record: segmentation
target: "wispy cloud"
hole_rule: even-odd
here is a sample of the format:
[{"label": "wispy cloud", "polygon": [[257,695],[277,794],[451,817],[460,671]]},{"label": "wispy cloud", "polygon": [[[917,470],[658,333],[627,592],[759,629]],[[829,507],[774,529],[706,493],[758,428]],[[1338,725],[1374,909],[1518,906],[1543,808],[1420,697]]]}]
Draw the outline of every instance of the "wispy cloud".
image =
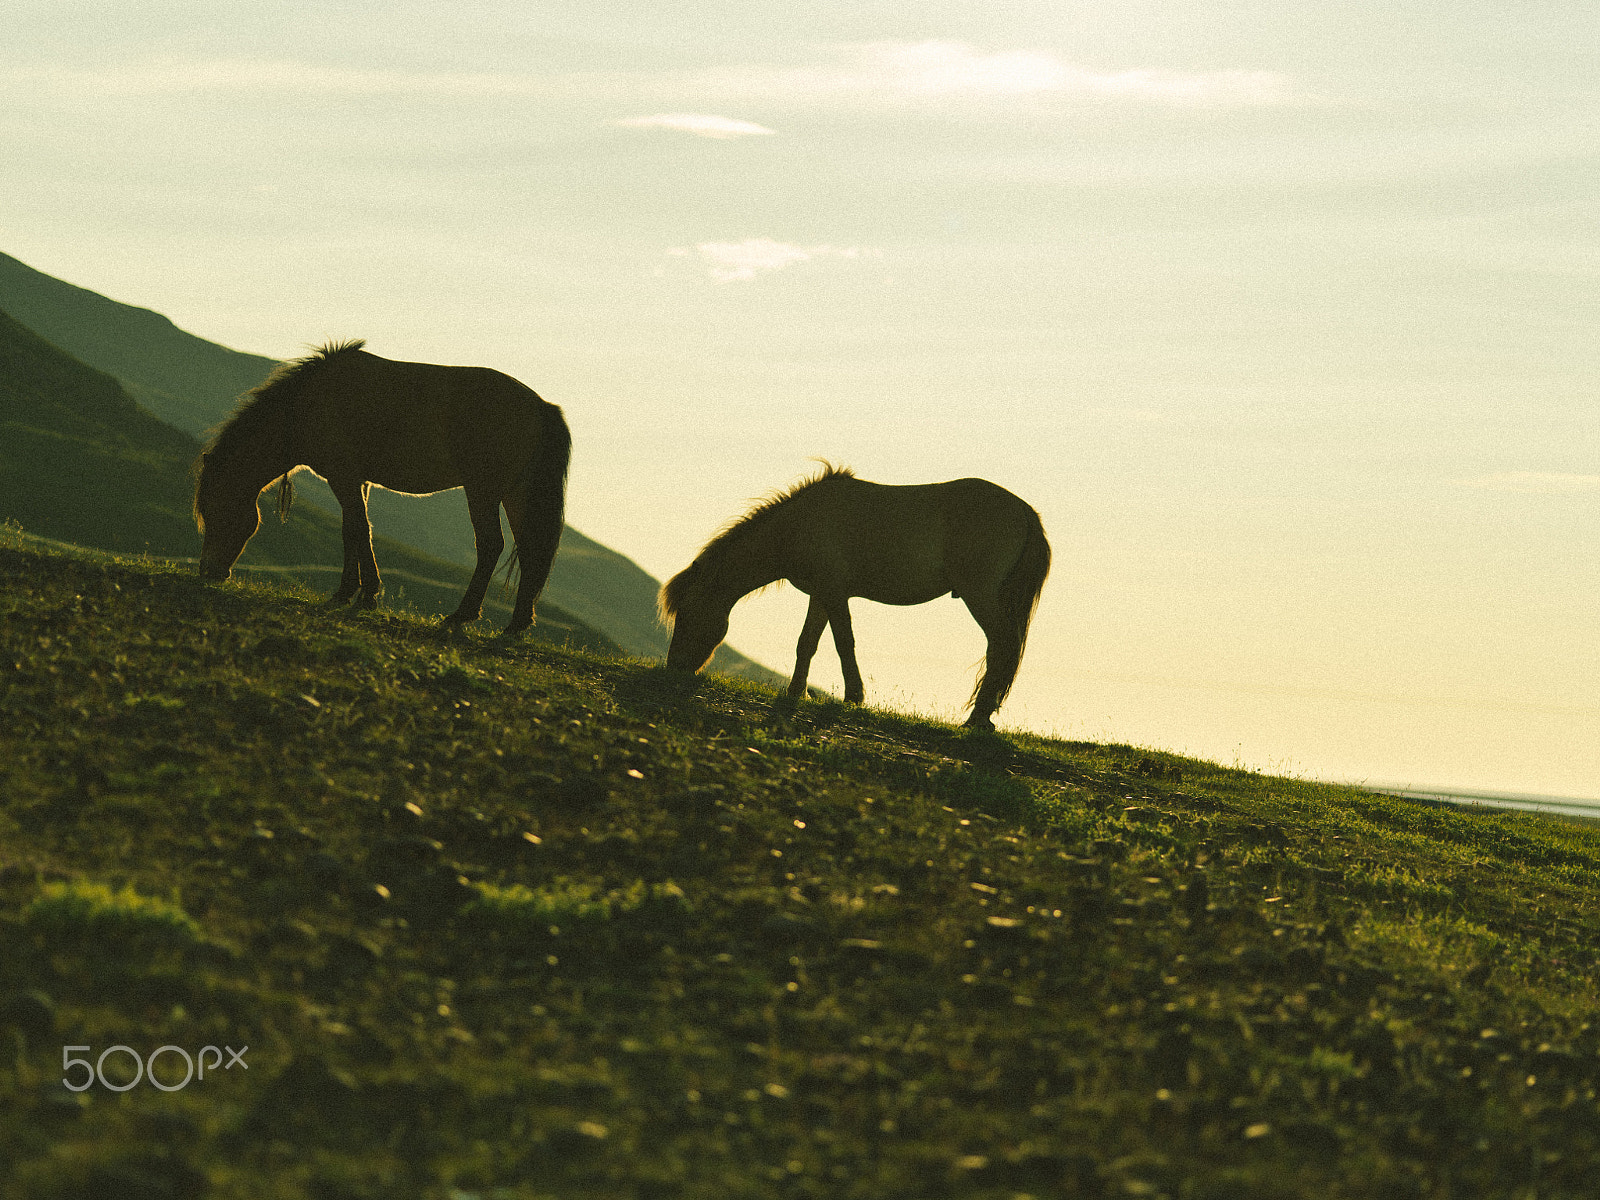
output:
[{"label": "wispy cloud", "polygon": [[917,94],[1011,95],[1042,92],[1130,98],[1174,103],[1259,103],[1280,100],[1287,89],[1287,78],[1271,72],[1230,71],[1189,73],[1144,69],[1100,71],[1071,64],[1052,52],[1022,50],[985,53],[958,42],[930,41],[910,44],[880,43],[861,48],[861,64],[867,74],[900,91]]},{"label": "wispy cloud", "polygon": [[702,73],[691,81],[693,86],[715,93],[801,100],[850,97],[910,101],[946,98],[994,98],[1053,95],[1081,99],[1123,100],[1168,105],[1204,106],[1281,104],[1295,99],[1290,79],[1278,72],[1239,70],[1188,72],[1143,68],[1105,70],[1076,65],[1050,50],[984,51],[962,42],[936,40],[919,42],[877,42],[838,48],[831,64],[800,67],[743,67]]},{"label": "wispy cloud", "polygon": [[1532,494],[1563,494],[1600,492],[1600,474],[1518,471],[1491,474],[1457,481],[1465,486],[1486,490]]},{"label": "wispy cloud", "polygon": [[916,43],[875,43],[858,49],[855,86],[884,87],[907,93],[940,95],[951,94],[1007,95],[1060,90],[1070,82],[1071,70],[1051,53],[1025,50],[981,53],[959,42],[931,41]]},{"label": "wispy cloud", "polygon": [[625,127],[671,130],[714,139],[730,139],[751,136],[773,135],[776,131],[755,123],[716,115],[677,113],[670,113],[616,120],[613,124]]},{"label": "wispy cloud", "polygon": [[704,265],[710,277],[719,284],[752,280],[760,274],[778,271],[799,263],[828,258],[851,259],[882,256],[881,250],[859,247],[839,247],[828,245],[801,246],[765,238],[752,238],[737,242],[708,242],[689,247],[675,247],[665,251],[669,256],[694,258]]}]

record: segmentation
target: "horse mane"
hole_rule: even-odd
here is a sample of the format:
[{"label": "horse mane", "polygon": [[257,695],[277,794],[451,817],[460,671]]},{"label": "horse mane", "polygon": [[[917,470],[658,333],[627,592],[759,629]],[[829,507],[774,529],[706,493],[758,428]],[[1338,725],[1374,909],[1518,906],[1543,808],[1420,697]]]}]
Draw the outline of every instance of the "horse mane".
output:
[{"label": "horse mane", "polygon": [[[240,395],[231,414],[211,431],[193,468],[195,489],[194,508],[198,520],[200,480],[206,461],[217,455],[228,456],[248,437],[259,433],[267,423],[277,417],[302,389],[306,381],[315,375],[331,361],[364,349],[364,338],[328,342],[299,358],[280,363],[262,383]],[[293,500],[292,471],[279,478],[278,514],[286,522]]]},{"label": "horse mane", "polygon": [[690,565],[664,584],[658,596],[658,614],[663,623],[670,625],[674,622],[688,588],[700,578],[718,576],[727,550],[754,527],[769,518],[774,511],[811,489],[839,478],[856,478],[850,466],[837,466],[820,459],[823,469],[788,488],[771,493],[759,501],[745,513],[729,522],[705,544]]}]

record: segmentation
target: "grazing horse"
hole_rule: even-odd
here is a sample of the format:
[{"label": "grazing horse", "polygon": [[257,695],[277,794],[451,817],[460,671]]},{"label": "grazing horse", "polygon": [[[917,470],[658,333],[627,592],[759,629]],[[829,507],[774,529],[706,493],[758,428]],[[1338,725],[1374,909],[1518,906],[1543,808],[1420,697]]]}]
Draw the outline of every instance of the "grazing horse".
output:
[{"label": "grazing horse", "polygon": [[545,585],[562,530],[571,437],[560,409],[508,375],[486,368],[391,361],[366,352],[358,340],[323,346],[311,355],[280,366],[266,381],[242,397],[233,415],[218,430],[197,459],[194,513],[203,540],[199,573],[208,580],[225,580],[260,523],[259,493],[277,482],[279,516],[286,520],[293,496],[291,475],[303,466],[323,477],[342,506],[343,574],[330,603],[350,601],[372,608],[382,588],[372,548],[367,498],[371,484],[415,495],[463,487],[475,534],[477,565],[460,604],[446,623],[475,621],[504,546],[499,510],[504,505],[514,539],[513,561],[520,566],[520,583],[507,635],[531,626],[535,601]]},{"label": "grazing horse", "polygon": [[726,635],[731,607],[747,593],[784,578],[810,598],[788,696],[803,696],[809,667],[825,625],[831,625],[845,680],[847,703],[861,703],[865,693],[855,654],[848,601],[853,596],[894,605],[920,604],[948,594],[962,599],[988,639],[985,666],[972,695],[968,726],[992,729],[992,717],[1014,682],[1035,607],[1050,566],[1051,553],[1037,512],[1017,496],[988,481],[972,478],[919,486],[885,486],[856,478],[850,469],[825,466],[824,472],[758,505],[708,543],[690,565],[661,588],[659,612],[673,628],[667,667],[698,672]]}]

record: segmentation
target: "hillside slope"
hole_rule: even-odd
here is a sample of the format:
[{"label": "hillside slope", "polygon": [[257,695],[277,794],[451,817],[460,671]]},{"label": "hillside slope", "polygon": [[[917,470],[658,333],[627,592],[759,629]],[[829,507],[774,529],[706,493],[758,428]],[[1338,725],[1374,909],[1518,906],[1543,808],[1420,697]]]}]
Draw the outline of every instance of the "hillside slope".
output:
[{"label": "hillside slope", "polygon": [[0,253],[0,307],[22,324],[85,363],[122,381],[133,396],[160,419],[197,438],[231,409],[231,399],[259,383],[276,365],[274,360],[225,348],[183,331],[159,312],[124,304],[35,270],[13,257]]},{"label": "hillside slope", "polygon": [[[236,396],[258,384],[277,364],[271,359],[228,349],[184,331],[158,313],[117,302],[38,271],[0,253],[0,305],[21,323],[82,361],[121,380],[136,399],[161,419],[198,438],[230,415]],[[546,600],[606,634],[629,653],[650,657],[665,656],[668,632],[656,620],[655,597],[660,584],[629,559],[568,527],[546,588]],[[368,510],[375,530],[426,555],[472,569],[476,563],[473,536],[463,497],[459,490],[423,498],[378,491],[373,491]],[[779,682],[779,676],[724,645],[713,659],[711,669],[769,683]],[[337,515],[337,503],[323,481],[303,472],[298,485],[305,500]]]},{"label": "hillside slope", "polygon": [[[336,611],[262,587],[215,588],[163,569],[0,549],[0,1129],[0,1197],[621,1198],[1165,1197],[1174,1200],[1592,1197],[1600,1144],[1600,829],[1514,814],[1466,812],[1112,746],[979,734],[831,703],[788,706],[752,686],[717,678],[688,687],[658,667],[473,636],[451,640],[401,614]],[[182,1057],[248,1046],[246,1065],[185,1081]],[[132,1072],[165,1046],[152,1071],[165,1092]]]},{"label": "hillside slope", "polygon": [[139,407],[115,378],[82,365],[0,311],[0,516],[20,521],[24,527],[50,537],[130,552],[144,550],[171,555],[194,554],[197,538],[190,506],[187,468],[195,453],[195,441]]},{"label": "hillside slope", "polygon": [[[193,438],[157,419],[133,400],[115,378],[88,367],[0,311],[0,515],[37,536],[112,551],[189,558],[198,553],[199,538],[193,519],[191,465],[200,447]],[[338,518],[309,504],[299,503],[286,524],[269,517],[249,545],[242,569],[293,576],[331,593],[343,560]],[[390,603],[404,603],[427,615],[453,611],[469,573],[455,564],[429,558],[388,539],[377,539],[375,547]],[[596,649],[621,649],[610,639],[553,603],[540,603],[538,637],[569,641]],[[491,618],[504,623],[511,611],[498,590],[493,588],[485,607]]]}]

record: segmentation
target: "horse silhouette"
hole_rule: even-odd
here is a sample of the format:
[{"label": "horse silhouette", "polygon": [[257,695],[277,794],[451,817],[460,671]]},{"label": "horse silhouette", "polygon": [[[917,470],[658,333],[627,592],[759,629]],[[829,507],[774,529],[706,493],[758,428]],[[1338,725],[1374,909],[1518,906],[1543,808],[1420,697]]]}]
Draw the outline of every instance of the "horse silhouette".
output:
[{"label": "horse silhouette", "polygon": [[732,605],[749,592],[783,579],[810,597],[788,695],[802,697],[810,664],[825,626],[831,625],[850,703],[864,700],[848,604],[853,596],[893,605],[921,604],[947,594],[961,598],[988,639],[985,663],[971,698],[968,726],[993,729],[992,715],[1009,692],[1019,667],[1031,619],[1050,566],[1051,552],[1037,512],[1014,494],[988,481],[970,478],[928,485],[889,486],[858,479],[849,468],[831,468],[758,505],[707,543],[690,565],[666,583],[658,596],[661,616],[672,628],[667,667],[694,672],[702,668],[726,635]]},{"label": "horse silhouette", "polygon": [[477,564],[461,602],[446,623],[475,621],[505,544],[498,513],[503,504],[512,531],[520,581],[507,635],[529,627],[558,546],[563,520],[571,437],[561,411],[519,381],[490,368],[391,361],[364,351],[364,340],[327,344],[308,356],[283,365],[259,386],[243,396],[232,416],[215,432],[196,462],[194,512],[202,538],[200,575],[224,581],[260,524],[258,496],[276,481],[279,515],[286,520],[293,498],[291,475],[304,466],[324,478],[342,507],[343,572],[329,603],[350,601],[373,608],[381,591],[366,503],[372,483],[394,491],[422,495],[462,486],[475,533]]}]

